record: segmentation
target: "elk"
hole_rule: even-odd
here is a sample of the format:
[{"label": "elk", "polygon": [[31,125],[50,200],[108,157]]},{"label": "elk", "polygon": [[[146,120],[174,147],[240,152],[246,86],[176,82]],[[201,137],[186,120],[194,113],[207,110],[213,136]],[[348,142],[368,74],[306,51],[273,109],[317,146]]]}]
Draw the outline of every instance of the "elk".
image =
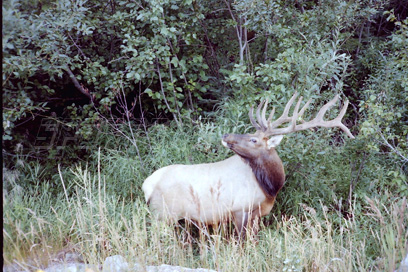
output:
[{"label": "elk", "polygon": [[[253,134],[225,134],[222,138],[222,144],[236,154],[231,157],[220,162],[191,165],[171,165],[157,170],[144,181],[142,188],[145,195],[145,199],[153,213],[157,215],[159,219],[168,220],[175,222],[181,219],[190,220],[199,224],[213,225],[225,222],[233,221],[237,232],[240,237],[249,227],[257,234],[259,218],[270,213],[278,193],[285,183],[285,174],[283,164],[275,149],[279,144],[285,134],[317,127],[333,128],[337,127],[343,130],[350,138],[355,138],[346,126],[341,122],[348,106],[348,101],[345,102],[338,116],[332,120],[326,122],[323,118],[328,109],[336,103],[339,97],[337,95],[320,109],[315,118],[310,121],[297,124],[298,119],[300,119],[311,102],[311,99],[299,110],[303,98],[300,97],[294,108],[292,116],[289,116],[289,111],[297,96],[296,92],[285,107],[282,115],[274,121],[272,121],[275,111],[274,107],[267,120],[265,115],[267,109],[268,101],[262,101],[257,108],[255,121],[252,107],[249,113],[250,122],[257,131]],[[288,123],[286,127],[281,126]]]}]

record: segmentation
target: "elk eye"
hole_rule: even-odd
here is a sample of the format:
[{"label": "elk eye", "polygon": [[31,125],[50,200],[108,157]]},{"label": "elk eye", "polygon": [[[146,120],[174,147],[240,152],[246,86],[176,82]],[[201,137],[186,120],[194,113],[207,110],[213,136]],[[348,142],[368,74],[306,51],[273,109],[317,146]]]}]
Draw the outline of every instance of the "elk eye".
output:
[{"label": "elk eye", "polygon": [[249,140],[253,143],[256,143],[257,141],[257,139],[253,138],[252,138]]}]

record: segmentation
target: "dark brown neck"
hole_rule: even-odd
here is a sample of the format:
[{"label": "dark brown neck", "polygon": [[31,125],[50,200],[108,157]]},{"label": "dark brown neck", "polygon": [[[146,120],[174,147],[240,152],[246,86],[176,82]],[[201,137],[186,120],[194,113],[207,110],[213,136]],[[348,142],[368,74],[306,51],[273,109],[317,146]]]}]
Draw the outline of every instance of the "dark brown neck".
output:
[{"label": "dark brown neck", "polygon": [[265,152],[256,158],[243,158],[250,166],[260,186],[268,198],[269,197],[275,197],[279,191],[283,186],[285,179],[285,175],[283,165],[279,157],[274,149],[272,149],[267,152]]}]

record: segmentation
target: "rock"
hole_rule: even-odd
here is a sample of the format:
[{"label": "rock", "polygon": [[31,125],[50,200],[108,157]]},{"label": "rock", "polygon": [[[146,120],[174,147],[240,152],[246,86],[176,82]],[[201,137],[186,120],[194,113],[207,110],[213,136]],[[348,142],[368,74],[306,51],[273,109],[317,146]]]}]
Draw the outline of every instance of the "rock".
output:
[{"label": "rock", "polygon": [[400,266],[398,270],[395,271],[400,272],[408,272],[408,253],[406,256],[401,262]]},{"label": "rock", "polygon": [[[159,266],[147,266],[145,267],[139,264],[135,264],[132,268],[123,256],[119,255],[114,255],[106,258],[103,264],[102,272],[216,272],[215,270],[203,269],[204,268],[193,269],[179,266],[175,266],[163,264]],[[83,262],[66,262],[64,263],[51,263],[49,267],[45,269],[40,269],[34,271],[36,272],[97,272],[101,271],[97,266],[88,264],[84,264]],[[3,268],[3,272],[18,272],[29,271],[27,270],[21,270],[21,267],[10,265]],[[79,255],[75,255],[71,256],[64,255],[64,260],[77,260]]]},{"label": "rock", "polygon": [[[214,270],[210,270],[201,268],[195,269],[187,268],[179,266],[174,266],[162,264],[163,265],[157,266],[147,266],[146,269],[147,272],[217,272]],[[135,270],[138,271],[143,271],[141,270]]]},{"label": "rock", "polygon": [[120,255],[113,255],[115,256],[111,256],[105,259],[103,266],[103,272],[125,272],[129,271],[129,265],[126,261],[125,258]]},{"label": "rock", "polygon": [[81,263],[68,263],[66,264],[58,264],[52,265],[49,267],[43,270],[37,270],[38,272],[42,271],[47,272],[98,272],[99,270],[94,266]]},{"label": "rock", "polygon": [[192,269],[179,266],[174,266],[163,264],[159,266],[148,266],[144,268],[141,264],[135,264],[135,267],[130,268],[128,263],[126,262],[125,258],[119,255],[115,255],[107,258],[106,259],[103,265],[103,272],[140,272],[144,271],[151,272],[217,272],[213,270],[203,269],[202,268],[196,269]]},{"label": "rock", "polygon": [[16,264],[11,264],[9,265],[4,265],[3,268],[3,272],[25,272],[25,270],[21,269],[21,267]]}]

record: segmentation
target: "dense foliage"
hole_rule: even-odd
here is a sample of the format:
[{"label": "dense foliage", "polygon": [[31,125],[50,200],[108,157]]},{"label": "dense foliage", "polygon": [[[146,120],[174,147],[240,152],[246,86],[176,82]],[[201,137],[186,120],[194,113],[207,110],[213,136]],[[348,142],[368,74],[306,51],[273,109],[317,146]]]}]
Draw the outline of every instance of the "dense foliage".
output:
[{"label": "dense foliage", "polygon": [[[337,94],[351,102],[344,120],[357,139],[349,140],[338,130],[307,131],[286,137],[278,151],[284,163],[288,177],[271,216],[265,218],[264,223],[278,229],[281,219],[293,217],[305,224],[313,210],[313,220],[322,220],[334,228],[334,236],[343,230],[344,222],[353,224],[348,230],[363,229],[352,238],[351,243],[367,238],[367,244],[351,257],[351,266],[356,271],[363,254],[367,270],[378,269],[397,264],[405,253],[408,234],[405,221],[393,221],[398,213],[404,214],[395,203],[403,203],[408,191],[408,1],[383,0],[333,1],[196,0],[110,1],[81,0],[71,1],[6,0],[3,4],[3,96],[3,185],[6,210],[4,234],[10,242],[8,260],[27,257],[15,253],[19,247],[28,252],[31,246],[48,237],[41,231],[41,237],[23,236],[33,227],[25,210],[29,209],[35,217],[53,221],[49,207],[59,207],[58,203],[80,195],[96,185],[87,179],[92,174],[105,181],[106,198],[121,199],[126,203],[142,200],[141,184],[146,176],[159,167],[174,163],[198,163],[222,160],[231,154],[219,144],[220,135],[229,132],[251,132],[247,112],[251,106],[266,98],[280,110],[295,91],[315,102],[305,118],[310,118],[323,103]],[[79,243],[86,240],[81,232],[59,225],[59,238]],[[57,219],[73,225],[76,221],[68,214],[62,216]],[[398,239],[398,244],[380,241],[378,237],[393,240]],[[383,217],[364,217],[368,213],[378,213]],[[132,206],[123,205],[122,210],[131,213]],[[325,117],[336,116],[336,107]],[[380,259],[390,253],[395,259]],[[396,207],[390,210],[374,209],[380,207]],[[115,209],[117,204],[113,199],[111,209]],[[90,225],[100,224],[96,218]],[[377,232],[377,237],[366,238]],[[314,270],[307,266],[303,271]]]}]

